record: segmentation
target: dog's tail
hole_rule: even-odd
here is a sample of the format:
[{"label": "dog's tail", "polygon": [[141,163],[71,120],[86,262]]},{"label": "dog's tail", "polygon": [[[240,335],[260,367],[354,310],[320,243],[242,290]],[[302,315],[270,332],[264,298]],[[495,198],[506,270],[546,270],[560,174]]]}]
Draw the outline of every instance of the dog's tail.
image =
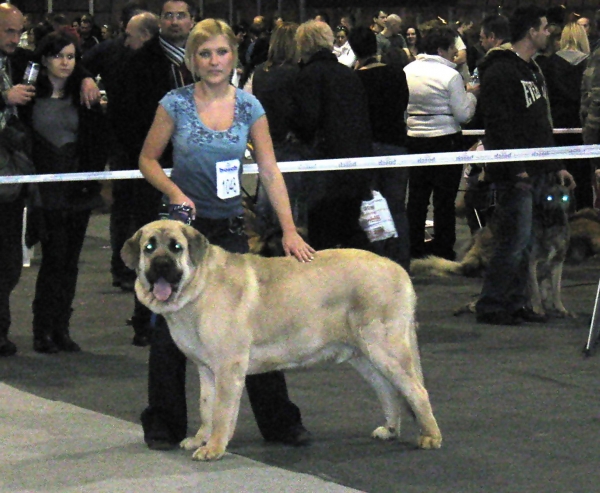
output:
[{"label": "dog's tail", "polygon": [[463,268],[462,263],[448,260],[435,256],[428,256],[424,258],[416,259],[411,260],[410,268],[413,275],[434,276],[443,277],[449,275],[463,275]]}]

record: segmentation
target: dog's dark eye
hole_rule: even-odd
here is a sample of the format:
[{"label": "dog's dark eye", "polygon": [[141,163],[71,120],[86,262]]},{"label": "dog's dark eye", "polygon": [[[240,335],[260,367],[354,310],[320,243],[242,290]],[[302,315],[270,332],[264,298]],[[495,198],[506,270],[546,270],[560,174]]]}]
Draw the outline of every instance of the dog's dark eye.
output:
[{"label": "dog's dark eye", "polygon": [[548,195],[546,198],[547,201],[553,201],[554,199],[553,195]]},{"label": "dog's dark eye", "polygon": [[150,253],[154,252],[156,248],[156,240],[153,238],[151,238],[149,242],[146,244],[144,248],[145,252]]},{"label": "dog's dark eye", "polygon": [[562,197],[562,201],[564,202],[568,202],[570,198],[569,195],[563,195]]},{"label": "dog's dark eye", "polygon": [[183,251],[183,246],[178,242],[174,240],[172,240],[169,245],[169,249],[174,253],[179,253]]}]

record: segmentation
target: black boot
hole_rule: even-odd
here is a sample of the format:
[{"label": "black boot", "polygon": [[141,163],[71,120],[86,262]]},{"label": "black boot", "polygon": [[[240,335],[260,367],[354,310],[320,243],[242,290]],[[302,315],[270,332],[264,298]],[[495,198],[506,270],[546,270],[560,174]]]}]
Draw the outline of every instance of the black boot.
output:
[{"label": "black boot", "polygon": [[0,357],[6,357],[14,355],[17,351],[17,348],[15,344],[9,340],[5,334],[0,334]]},{"label": "black boot", "polygon": [[53,336],[53,340],[59,350],[67,352],[80,352],[81,348],[76,342],[72,340],[70,336],[69,329],[56,330]]},{"label": "black boot", "polygon": [[42,353],[51,354],[58,353],[59,349],[53,340],[51,336],[47,333],[34,333],[33,348],[35,352]]},{"label": "black boot", "polygon": [[69,329],[71,316],[73,312],[73,308],[69,308],[59,317],[57,317],[55,328],[53,332],[53,341],[61,351],[70,352],[81,352],[81,347],[71,339]]},{"label": "black boot", "polygon": [[132,341],[132,345],[140,347],[147,347],[150,343],[150,337],[152,328],[151,321],[151,312],[148,311],[140,313],[138,310],[134,310],[134,314],[128,322],[132,327],[134,331],[134,336]]},{"label": "black boot", "polygon": [[33,328],[33,348],[35,352],[50,354],[59,353],[59,348],[55,343],[52,336],[53,334],[53,321],[45,319],[38,315],[37,316],[34,311]]}]

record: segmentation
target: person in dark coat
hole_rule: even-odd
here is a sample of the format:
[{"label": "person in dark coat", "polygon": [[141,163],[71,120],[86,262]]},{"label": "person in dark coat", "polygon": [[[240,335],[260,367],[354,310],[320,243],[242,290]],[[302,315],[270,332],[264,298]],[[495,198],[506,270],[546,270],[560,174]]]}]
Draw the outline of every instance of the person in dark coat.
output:
[{"label": "person in dark coat", "polygon": [[[58,31],[47,35],[36,48],[35,56],[41,65],[35,100],[23,112],[33,134],[33,162],[38,173],[63,173],[101,171],[104,167],[107,156],[106,148],[97,137],[103,133],[104,121],[100,107],[88,109],[80,103],[78,79],[73,75],[80,56],[78,37],[70,33]],[[69,327],[78,274],[78,263],[91,211],[102,204],[99,182],[39,183],[39,199],[34,205],[39,221],[39,236],[42,252],[42,259],[37,279],[33,307],[34,350],[41,353],[78,352],[81,347],[71,339]]]},{"label": "person in dark coat", "polygon": [[[362,82],[353,70],[338,62],[337,57],[332,53],[334,37],[332,30],[326,23],[312,20],[302,24],[298,29],[296,36],[301,62],[301,66],[294,89],[294,118],[291,123],[294,133],[307,150],[312,151],[315,159],[347,158],[346,167],[353,168],[352,158],[372,156],[372,139],[366,95]],[[371,198],[371,181],[372,175],[371,171],[346,170],[311,173],[305,185],[311,193],[308,209],[308,230],[309,242],[314,248],[349,247],[370,249],[369,241],[358,223],[361,201]]]},{"label": "person in dark coat", "polygon": [[[356,73],[361,80],[366,91],[373,138],[374,154],[378,156],[394,156],[406,154],[406,128],[404,117],[409,98],[409,92],[405,73],[391,66],[379,62],[376,56],[377,48],[376,35],[367,27],[358,27],[350,32],[349,44],[357,57]],[[397,167],[374,170],[375,187],[387,201],[399,237],[373,242],[376,252],[397,262],[409,271],[410,266],[410,248],[409,229],[405,206],[408,177],[408,167]]]},{"label": "person in dark coat", "polygon": [[[580,113],[583,75],[586,69],[590,55],[589,41],[583,27],[575,22],[570,22],[563,29],[560,41],[560,50],[550,56],[542,68],[546,80],[553,123],[554,128],[579,128],[581,124]],[[573,193],[576,210],[593,207],[592,169],[590,159],[568,159],[566,163],[566,169],[571,173],[577,184]],[[557,146],[583,145],[582,134],[556,134],[554,138]]]}]

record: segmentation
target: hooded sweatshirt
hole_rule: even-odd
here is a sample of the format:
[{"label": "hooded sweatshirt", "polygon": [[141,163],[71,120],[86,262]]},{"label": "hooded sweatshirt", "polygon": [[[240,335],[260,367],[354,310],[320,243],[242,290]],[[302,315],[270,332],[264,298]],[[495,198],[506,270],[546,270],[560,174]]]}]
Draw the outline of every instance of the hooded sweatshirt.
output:
[{"label": "hooded sweatshirt", "polygon": [[[486,150],[549,147],[554,145],[551,120],[548,111],[547,93],[543,75],[535,61],[527,62],[522,59],[512,50],[496,50],[489,53],[480,67],[481,88],[480,101],[484,120],[485,136],[484,143]],[[486,167],[486,177],[492,181],[519,181],[518,174],[526,171],[529,176],[557,170],[562,167],[556,162],[543,160],[522,162],[518,161],[491,163]]]}]

